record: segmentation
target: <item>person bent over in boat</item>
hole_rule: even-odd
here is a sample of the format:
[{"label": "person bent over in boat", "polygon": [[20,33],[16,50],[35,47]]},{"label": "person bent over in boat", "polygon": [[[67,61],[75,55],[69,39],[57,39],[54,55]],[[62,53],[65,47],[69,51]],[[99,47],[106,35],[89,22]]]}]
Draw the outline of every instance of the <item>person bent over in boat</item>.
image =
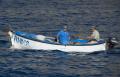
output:
[{"label": "person bent over in boat", "polygon": [[88,43],[95,43],[100,40],[100,34],[98,30],[97,30],[95,26],[92,26],[91,29],[92,33],[91,34],[88,38],[90,42]]},{"label": "person bent over in boat", "polygon": [[70,38],[70,36],[68,32],[67,31],[67,26],[64,26],[64,29],[58,32],[57,36],[57,40],[60,44],[65,45],[69,44]]}]

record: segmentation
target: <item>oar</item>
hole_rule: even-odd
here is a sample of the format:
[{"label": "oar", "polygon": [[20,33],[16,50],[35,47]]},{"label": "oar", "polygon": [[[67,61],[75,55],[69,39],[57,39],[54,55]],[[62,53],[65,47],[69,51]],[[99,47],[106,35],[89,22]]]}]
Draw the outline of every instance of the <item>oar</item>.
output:
[{"label": "oar", "polygon": [[79,34],[72,34],[72,36],[79,37],[81,35]]},{"label": "oar", "polygon": [[10,25],[2,27],[2,32],[7,32],[12,30],[12,27]]}]

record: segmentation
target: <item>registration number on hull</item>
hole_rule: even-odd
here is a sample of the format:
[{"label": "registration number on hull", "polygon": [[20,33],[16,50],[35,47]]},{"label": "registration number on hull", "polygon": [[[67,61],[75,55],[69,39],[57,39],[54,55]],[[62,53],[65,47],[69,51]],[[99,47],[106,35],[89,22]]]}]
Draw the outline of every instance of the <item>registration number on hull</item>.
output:
[{"label": "registration number on hull", "polygon": [[29,45],[29,41],[19,37],[15,35],[14,34],[13,39],[14,41],[20,44],[28,46]]}]

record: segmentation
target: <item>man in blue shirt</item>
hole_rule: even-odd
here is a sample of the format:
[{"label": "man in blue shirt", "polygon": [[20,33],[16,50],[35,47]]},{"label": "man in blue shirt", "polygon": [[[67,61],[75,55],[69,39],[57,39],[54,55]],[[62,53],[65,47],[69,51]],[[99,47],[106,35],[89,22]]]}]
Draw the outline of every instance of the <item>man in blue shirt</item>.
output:
[{"label": "man in blue shirt", "polygon": [[63,45],[65,45],[69,44],[70,37],[68,32],[67,31],[67,26],[64,26],[64,29],[59,32],[58,31],[57,38],[58,42]]}]

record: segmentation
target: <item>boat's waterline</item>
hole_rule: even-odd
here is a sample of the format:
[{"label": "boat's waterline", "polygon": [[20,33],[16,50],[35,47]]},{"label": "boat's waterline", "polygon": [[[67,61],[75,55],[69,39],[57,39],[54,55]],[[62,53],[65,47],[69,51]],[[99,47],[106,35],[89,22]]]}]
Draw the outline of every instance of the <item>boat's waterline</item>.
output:
[{"label": "boat's waterline", "polygon": [[56,44],[47,43],[33,40],[23,37],[18,35],[13,32],[10,31],[9,34],[11,39],[12,47],[12,48],[17,49],[23,49],[21,50],[26,49],[41,50],[58,50],[68,52],[91,52],[98,51],[102,51],[106,50],[106,43],[105,42],[103,43],[92,45],[75,45],[77,46],[73,45],[67,45],[67,46]]}]

